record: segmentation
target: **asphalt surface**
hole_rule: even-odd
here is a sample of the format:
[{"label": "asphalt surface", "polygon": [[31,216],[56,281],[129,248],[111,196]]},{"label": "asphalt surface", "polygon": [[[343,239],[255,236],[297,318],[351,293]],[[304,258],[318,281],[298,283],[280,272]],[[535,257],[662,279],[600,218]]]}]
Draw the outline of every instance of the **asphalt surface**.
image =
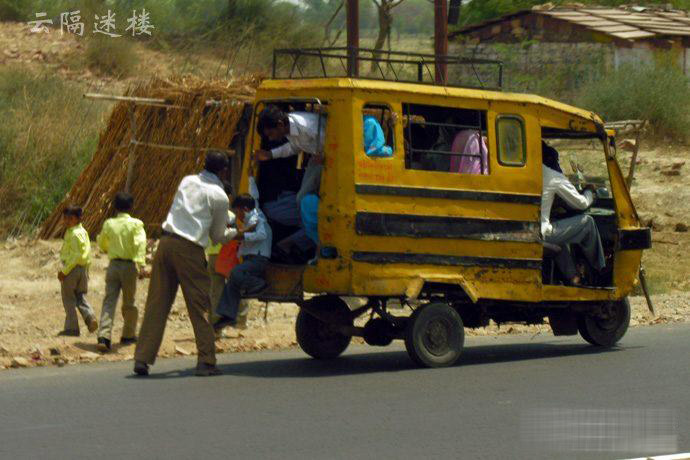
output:
[{"label": "asphalt surface", "polygon": [[690,325],[631,328],[617,349],[598,351],[577,337],[523,336],[467,338],[462,364],[446,369],[415,369],[399,344],[387,348],[353,347],[340,360],[321,362],[306,358],[299,350],[219,355],[223,376],[200,379],[192,375],[193,358],[161,360],[152,368],[153,374],[146,379],[131,377],[131,362],[5,371],[0,373],[0,459],[35,458],[469,458],[622,458],[690,451]]}]

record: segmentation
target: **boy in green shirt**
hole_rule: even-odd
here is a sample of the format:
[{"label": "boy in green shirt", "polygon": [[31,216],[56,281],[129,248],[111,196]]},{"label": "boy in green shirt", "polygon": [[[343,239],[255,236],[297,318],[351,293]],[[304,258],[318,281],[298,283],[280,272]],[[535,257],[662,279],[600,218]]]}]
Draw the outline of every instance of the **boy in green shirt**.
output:
[{"label": "boy in green shirt", "polygon": [[[220,300],[226,281],[226,277],[216,271],[216,263],[218,256],[221,252],[222,244],[215,244],[206,248],[207,263],[207,267],[210,279],[210,289],[209,294],[211,302],[211,308],[208,314],[208,318],[211,323],[215,322],[218,318],[214,312]],[[229,182],[223,181],[224,189],[229,200],[232,201],[232,187]],[[235,225],[235,215],[228,209],[228,225],[232,226]]]},{"label": "boy in green shirt", "polygon": [[208,247],[206,250],[207,262],[207,267],[210,278],[210,289],[209,294],[211,301],[211,311],[208,312],[209,321],[213,322],[213,321],[217,320],[214,310],[220,299],[226,280],[224,276],[217,272],[215,268],[217,259],[222,247],[222,244],[217,244]]},{"label": "boy in green shirt", "polygon": [[63,266],[62,270],[58,272],[58,278],[61,283],[61,292],[63,304],[66,314],[64,328],[57,336],[80,336],[78,317],[76,311],[79,310],[90,332],[96,331],[98,324],[93,310],[86,300],[85,295],[88,290],[88,267],[90,260],[90,240],[88,234],[81,224],[82,208],[75,206],[67,206],[63,212],[63,219],[67,228],[60,254],[60,258]]},{"label": "boy in green shirt", "polygon": [[138,311],[135,305],[136,282],[139,271],[145,266],[146,244],[147,240],[143,222],[138,219],[131,217],[128,213],[133,205],[133,198],[129,193],[119,192],[115,197],[114,204],[118,216],[106,220],[97,239],[98,246],[104,252],[108,254],[110,261],[106,274],[106,284],[98,336],[98,348],[102,351],[110,351],[113,319],[119,295],[121,290],[123,295],[122,310],[124,324],[120,343],[126,345],[136,343],[136,329],[138,317]]}]

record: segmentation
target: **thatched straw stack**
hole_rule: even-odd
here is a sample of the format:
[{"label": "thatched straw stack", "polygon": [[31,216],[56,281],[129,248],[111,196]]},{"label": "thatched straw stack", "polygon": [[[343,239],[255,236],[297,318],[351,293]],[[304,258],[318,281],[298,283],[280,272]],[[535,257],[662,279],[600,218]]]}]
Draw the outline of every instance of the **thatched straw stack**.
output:
[{"label": "thatched straw stack", "polygon": [[[129,89],[127,96],[165,99],[167,103],[186,108],[178,109],[136,105],[134,111],[136,122],[136,140],[146,143],[194,147],[187,150],[177,150],[140,145],[136,146],[131,192],[135,200],[133,215],[143,220],[149,234],[156,235],[166,215],[180,180],[184,176],[201,170],[204,157],[208,148],[228,149],[245,102],[252,100],[259,79],[251,78],[229,82],[225,81],[210,82],[191,78],[181,78],[173,81],[155,80]],[[67,204],[75,204],[84,207],[83,224],[93,238],[99,232],[105,219],[113,215],[112,199],[117,192],[125,188],[131,135],[130,102],[120,102],[115,106],[106,129],[100,136],[98,148],[90,163],[84,170],[63,202],[58,206],[44,223],[39,236],[46,239],[60,237],[64,231],[60,215]],[[206,107],[206,100],[224,101],[221,105]]]}]

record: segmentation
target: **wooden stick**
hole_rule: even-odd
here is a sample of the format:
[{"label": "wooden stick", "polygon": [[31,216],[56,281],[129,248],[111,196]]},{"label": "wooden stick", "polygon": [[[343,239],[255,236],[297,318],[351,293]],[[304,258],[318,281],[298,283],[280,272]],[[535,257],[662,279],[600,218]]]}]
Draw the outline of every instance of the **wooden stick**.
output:
[{"label": "wooden stick", "polygon": [[636,162],[640,146],[641,139],[641,132],[646,122],[642,122],[637,128],[635,132],[635,145],[634,149],[632,153],[629,171],[626,181],[629,191],[631,188],[635,170]]},{"label": "wooden stick", "polygon": [[671,241],[663,240],[657,240],[653,239],[652,242],[659,243],[675,245],[679,245],[681,243]]},{"label": "wooden stick", "polygon": [[187,107],[167,103],[166,99],[151,98],[147,98],[127,96],[112,95],[96,93],[87,93],[82,96],[85,98],[103,100],[133,102],[136,104],[170,108],[187,109]]},{"label": "wooden stick", "polygon": [[640,283],[645,297],[647,302],[648,308],[652,315],[655,316],[655,312],[653,304],[647,286],[645,274],[645,270],[643,266],[640,266],[639,277]]}]

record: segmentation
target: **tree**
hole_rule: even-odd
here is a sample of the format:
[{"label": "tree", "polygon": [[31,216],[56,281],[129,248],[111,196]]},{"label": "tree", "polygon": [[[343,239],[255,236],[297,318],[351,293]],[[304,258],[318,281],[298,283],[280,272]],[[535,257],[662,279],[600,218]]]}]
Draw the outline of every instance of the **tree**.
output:
[{"label": "tree", "polygon": [[[390,37],[393,21],[392,10],[401,4],[405,0],[372,0],[372,1],[376,7],[378,15],[378,27],[379,25],[378,35],[374,47],[374,59],[380,56],[380,52],[383,48],[387,39],[390,48]],[[374,72],[376,65],[376,61],[372,61],[371,67],[371,71]]]},{"label": "tree", "polygon": [[450,0],[449,4],[448,17],[448,25],[457,25],[460,17],[460,13],[462,8],[463,0]]},{"label": "tree", "polygon": [[331,28],[334,22],[343,8],[344,6],[345,0],[342,0],[327,22],[324,27],[324,40],[328,46],[333,46],[337,42],[340,37],[342,33],[342,28],[338,31],[334,40],[331,40]]}]

